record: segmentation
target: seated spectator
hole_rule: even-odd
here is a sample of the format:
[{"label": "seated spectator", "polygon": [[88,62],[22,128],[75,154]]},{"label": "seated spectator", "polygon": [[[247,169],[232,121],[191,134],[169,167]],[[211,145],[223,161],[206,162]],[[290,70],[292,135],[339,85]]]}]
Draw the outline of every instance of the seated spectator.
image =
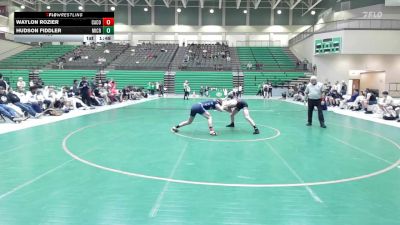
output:
[{"label": "seated spectator", "polygon": [[376,105],[377,103],[377,99],[375,93],[374,93],[368,89],[366,89],[366,99],[362,102],[363,108],[367,114],[371,114],[372,112],[370,106]]},{"label": "seated spectator", "polygon": [[290,86],[288,90],[288,97],[293,97],[295,92],[294,88],[291,86]]},{"label": "seated spectator", "polygon": [[247,70],[251,70],[252,68],[252,63],[249,61],[247,65]]},{"label": "seated spectator", "polygon": [[64,69],[64,62],[60,61],[58,63],[58,69]]},{"label": "seated spectator", "polygon": [[360,95],[356,97],[355,101],[351,104],[349,104],[349,108],[354,111],[357,111],[362,109],[363,107],[362,103],[364,103],[362,102],[366,99],[366,95],[362,90]]},{"label": "seated spectator", "polygon": [[383,97],[381,98],[379,98],[378,105],[379,109],[385,114],[390,114],[390,112],[389,111],[393,109],[394,105],[394,101],[392,97],[391,97],[387,91],[383,91],[382,93]]},{"label": "seated spectator", "polygon": [[184,61],[184,62],[188,62],[190,58],[188,54],[185,54]]},{"label": "seated spectator", "polygon": [[359,90],[357,89],[356,88],[353,92],[353,93],[349,99],[343,99],[340,103],[340,108],[342,108],[342,109],[347,107],[347,104],[350,103],[354,102],[359,95]]},{"label": "seated spectator", "polygon": [[337,90],[333,90],[332,92],[327,95],[327,102],[328,104],[326,105],[335,106],[339,106],[340,104],[340,100],[342,100],[343,99],[341,94],[340,93],[339,94]]},{"label": "seated spectator", "polygon": [[3,86],[0,86],[0,116],[5,117],[12,121],[16,123],[21,121],[25,119],[19,115],[18,114],[14,109],[8,106],[8,105],[10,102],[7,95],[6,91]]},{"label": "seated spectator", "polygon": [[17,87],[19,92],[25,92],[26,83],[24,82],[22,77],[20,77],[18,78]]},{"label": "seated spectator", "polygon": [[26,97],[24,93],[16,92],[12,91],[14,90],[9,90],[11,91],[8,93],[8,97],[10,101],[10,102],[19,107],[24,113],[24,115],[30,115],[30,116],[35,118],[39,118],[42,114],[35,110],[31,103],[29,104]]},{"label": "seated spectator", "polygon": [[305,98],[304,92],[300,91],[298,91],[297,94],[294,94],[293,99],[295,101],[304,102]]}]

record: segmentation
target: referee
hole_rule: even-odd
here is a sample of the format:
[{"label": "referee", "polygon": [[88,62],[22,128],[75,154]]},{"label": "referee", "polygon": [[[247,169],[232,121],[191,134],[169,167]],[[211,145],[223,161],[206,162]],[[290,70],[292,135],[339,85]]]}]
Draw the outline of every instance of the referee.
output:
[{"label": "referee", "polygon": [[313,75],[310,79],[310,83],[307,86],[305,91],[306,97],[308,100],[308,121],[307,126],[311,126],[312,124],[312,116],[315,105],[316,106],[318,110],[318,116],[321,128],[326,128],[326,127],[322,111],[321,100],[324,96],[323,89],[323,84],[319,82],[317,82],[317,77]]}]

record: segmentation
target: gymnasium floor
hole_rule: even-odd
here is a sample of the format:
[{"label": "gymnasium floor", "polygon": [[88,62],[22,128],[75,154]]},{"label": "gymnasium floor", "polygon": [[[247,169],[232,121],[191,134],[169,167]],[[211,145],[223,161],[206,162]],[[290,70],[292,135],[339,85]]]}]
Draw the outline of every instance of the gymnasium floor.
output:
[{"label": "gymnasium floor", "polygon": [[0,225],[90,225],[197,224],[201,225],[224,224],[319,225],[383,225],[400,224],[400,137],[398,128],[326,112],[327,129],[320,129],[314,112],[314,127],[306,127],[306,106],[273,100],[248,100],[252,117],[260,127],[261,135],[253,135],[251,127],[245,122],[242,113],[237,115],[237,128],[224,128],[230,122],[228,113],[212,112],[218,137],[209,136],[205,119],[197,117],[193,125],[182,128],[178,134],[170,133],[170,128],[188,117],[190,106],[200,100],[160,99],[135,105],[80,117],[0,135]]}]

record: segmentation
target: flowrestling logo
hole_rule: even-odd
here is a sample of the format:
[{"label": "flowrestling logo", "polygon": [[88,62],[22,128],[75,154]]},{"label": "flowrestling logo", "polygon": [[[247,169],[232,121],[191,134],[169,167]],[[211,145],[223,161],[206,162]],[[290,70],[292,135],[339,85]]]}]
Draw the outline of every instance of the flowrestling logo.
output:
[{"label": "flowrestling logo", "polygon": [[381,11],[376,11],[378,12],[372,11],[366,11],[368,12],[363,12],[363,18],[368,19],[373,19],[382,18],[383,16],[383,12]]}]

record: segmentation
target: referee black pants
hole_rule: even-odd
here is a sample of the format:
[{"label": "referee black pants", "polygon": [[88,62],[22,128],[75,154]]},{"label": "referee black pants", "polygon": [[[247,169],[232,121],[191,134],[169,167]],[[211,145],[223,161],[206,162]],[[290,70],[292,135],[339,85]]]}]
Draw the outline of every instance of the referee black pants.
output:
[{"label": "referee black pants", "polygon": [[308,99],[308,123],[312,124],[312,118],[314,107],[316,106],[318,110],[318,115],[319,121],[321,125],[324,124],[324,119],[322,109],[321,103],[321,99]]}]

